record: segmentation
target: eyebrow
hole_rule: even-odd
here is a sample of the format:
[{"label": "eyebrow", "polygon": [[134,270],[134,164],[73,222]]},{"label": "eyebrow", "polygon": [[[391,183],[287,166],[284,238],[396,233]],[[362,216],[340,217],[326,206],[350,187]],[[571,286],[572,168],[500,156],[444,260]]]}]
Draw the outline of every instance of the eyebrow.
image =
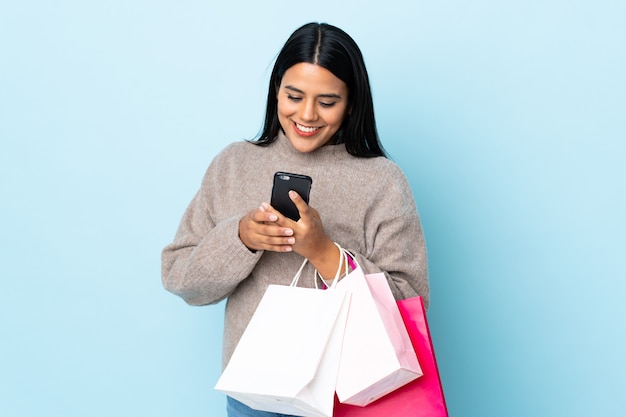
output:
[{"label": "eyebrow", "polygon": [[[332,93],[329,93],[325,94],[321,94],[317,96],[319,97],[339,99],[343,98],[340,95]],[[298,93],[301,94],[306,94],[301,90],[295,87],[290,85],[286,85],[284,88]]]}]

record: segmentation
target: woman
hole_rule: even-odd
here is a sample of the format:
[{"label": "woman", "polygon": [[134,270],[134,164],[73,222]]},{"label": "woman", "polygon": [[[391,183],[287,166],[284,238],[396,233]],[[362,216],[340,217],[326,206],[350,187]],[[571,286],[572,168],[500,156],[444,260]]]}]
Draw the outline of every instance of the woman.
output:
[{"label": "woman", "polygon": [[[428,301],[427,259],[422,229],[408,182],[399,167],[386,157],[378,138],[368,77],[361,52],[352,38],[340,29],[327,24],[310,23],[296,30],[287,41],[278,56],[271,75],[264,128],[258,140],[237,142],[228,146],[211,162],[199,190],[186,210],[174,240],[162,252],[162,277],[164,287],[192,305],[213,304],[227,298],[224,329],[223,366],[227,363],[251,316],[269,284],[289,284],[305,257],[308,261],[300,286],[315,287],[313,268],[324,278],[334,278],[341,258],[335,241],[353,254],[366,273],[384,272],[395,297],[401,299],[421,295]],[[296,193],[289,194],[300,214],[298,222],[287,218],[267,203],[272,188],[273,174],[278,171],[306,174],[314,178],[309,205]],[[255,411],[229,398],[228,402],[229,416],[270,416],[275,414]]]}]

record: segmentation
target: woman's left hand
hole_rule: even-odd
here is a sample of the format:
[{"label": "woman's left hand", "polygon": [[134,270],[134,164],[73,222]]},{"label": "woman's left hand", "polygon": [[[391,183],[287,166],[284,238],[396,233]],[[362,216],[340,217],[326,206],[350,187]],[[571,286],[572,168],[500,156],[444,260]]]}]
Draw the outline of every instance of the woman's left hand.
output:
[{"label": "woman's left hand", "polygon": [[289,196],[296,206],[300,215],[300,219],[296,222],[284,216],[270,206],[266,209],[273,211],[278,217],[277,225],[290,228],[294,231],[295,242],[292,246],[293,251],[307,258],[325,279],[332,279],[335,275],[339,266],[340,252],[338,248],[325,232],[319,213],[314,208],[309,205],[294,191],[290,191]]}]

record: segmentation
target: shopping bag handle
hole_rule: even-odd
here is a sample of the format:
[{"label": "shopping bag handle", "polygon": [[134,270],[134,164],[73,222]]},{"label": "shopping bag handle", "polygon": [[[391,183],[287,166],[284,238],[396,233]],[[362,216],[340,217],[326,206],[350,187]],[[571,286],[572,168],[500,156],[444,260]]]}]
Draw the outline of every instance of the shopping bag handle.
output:
[{"label": "shopping bag handle", "polygon": [[[345,265],[345,273],[346,277],[350,272],[350,269],[355,270],[360,267],[360,265],[352,253],[335,242],[332,242],[340,249],[340,263],[335,277],[333,283],[338,281],[341,276],[340,272],[344,263]],[[325,280],[321,277],[316,268],[315,273],[315,277],[314,281],[316,290],[318,288],[317,283],[317,276],[319,276],[321,280],[328,289],[330,287]]]},{"label": "shopping bag handle", "polygon": [[[333,243],[340,249],[340,259],[339,266],[332,284],[328,287],[331,289],[335,288],[339,279],[341,275],[341,271],[345,262],[345,270],[346,274],[349,272],[348,257],[347,251],[334,241]],[[302,264],[299,269],[296,273],[290,285],[293,287],[297,286],[298,281],[305,266],[308,261],[309,260],[305,258]],[[315,269],[314,276],[315,287],[317,290],[317,278],[316,280],[318,274],[317,269]]]},{"label": "shopping bag handle", "polygon": [[344,249],[337,242],[333,242],[338,248],[340,252],[340,259],[338,268],[332,284],[328,285],[327,281],[319,273],[317,269],[315,269],[314,274],[314,284],[316,289],[318,289],[318,283],[317,279],[318,275],[324,285],[324,289],[332,288],[339,279],[341,275],[342,266],[343,266],[345,262],[345,274],[349,273],[347,261],[348,257]]}]

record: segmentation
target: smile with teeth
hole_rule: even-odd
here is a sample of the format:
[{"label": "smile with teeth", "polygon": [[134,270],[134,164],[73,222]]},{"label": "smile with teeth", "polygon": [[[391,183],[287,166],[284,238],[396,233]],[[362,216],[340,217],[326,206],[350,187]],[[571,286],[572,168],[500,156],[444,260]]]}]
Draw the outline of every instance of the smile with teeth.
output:
[{"label": "smile with teeth", "polygon": [[302,125],[296,122],[294,122],[297,129],[302,132],[307,133],[312,133],[321,128],[319,127],[310,127]]}]

